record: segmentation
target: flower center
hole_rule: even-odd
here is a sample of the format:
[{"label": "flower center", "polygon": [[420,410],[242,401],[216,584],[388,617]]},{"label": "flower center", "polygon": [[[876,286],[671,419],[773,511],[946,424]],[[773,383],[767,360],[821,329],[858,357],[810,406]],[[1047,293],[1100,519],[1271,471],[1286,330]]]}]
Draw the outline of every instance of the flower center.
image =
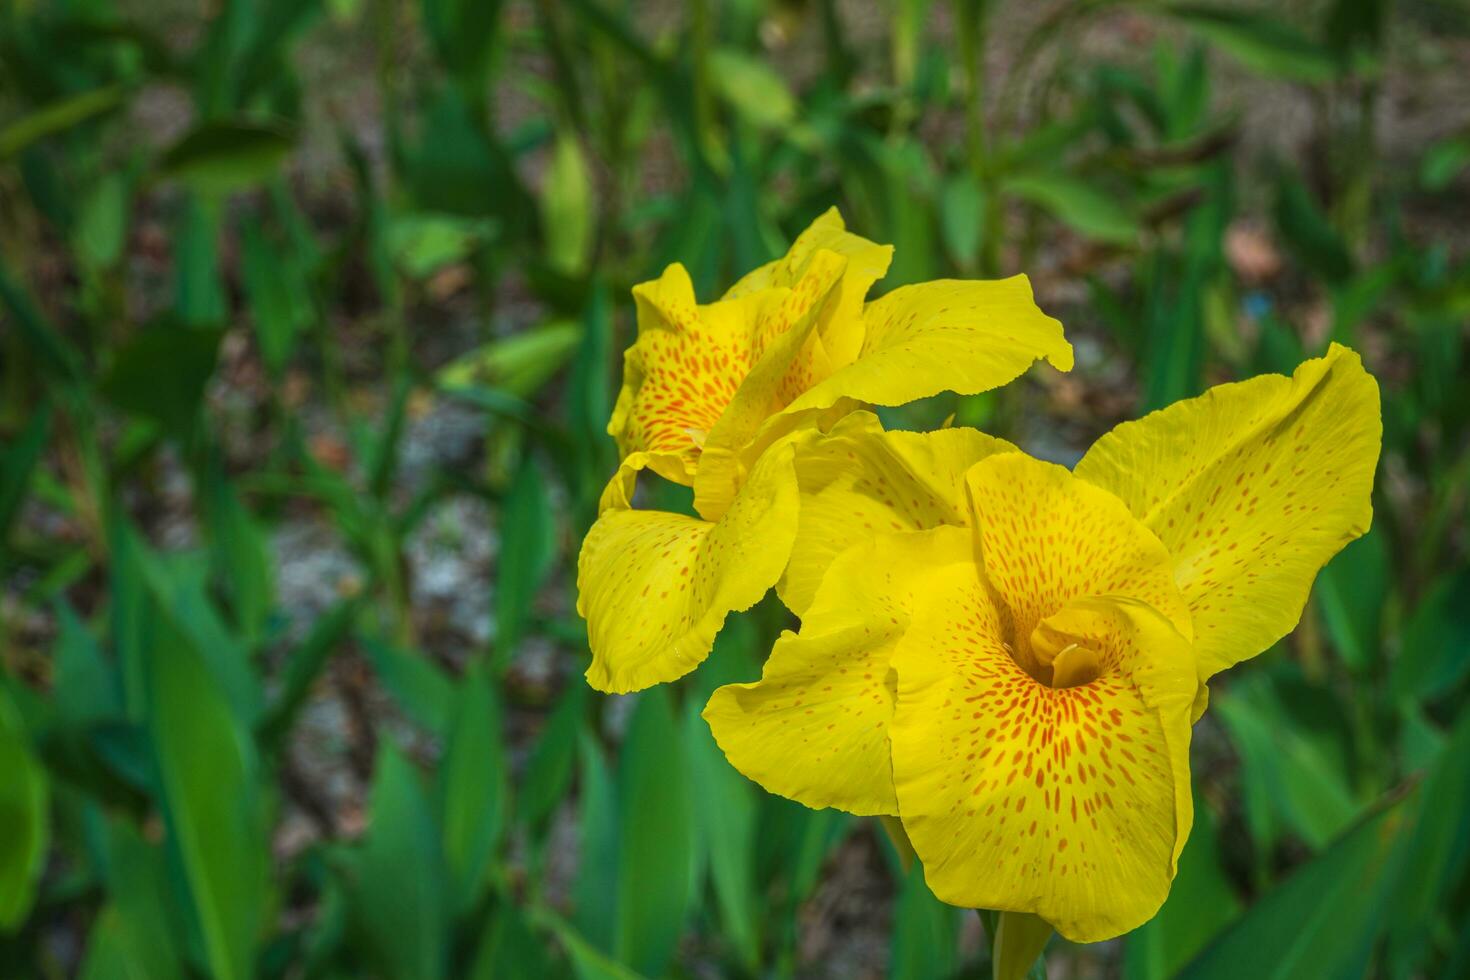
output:
[{"label": "flower center", "polygon": [[1013,649],[1012,655],[1016,662],[1041,684],[1056,689],[1065,689],[1089,683],[1101,674],[1101,658],[1093,643],[1086,637],[1064,628],[1054,620],[1062,618],[1064,613],[1042,620],[1029,635],[1025,655],[1018,657]]}]

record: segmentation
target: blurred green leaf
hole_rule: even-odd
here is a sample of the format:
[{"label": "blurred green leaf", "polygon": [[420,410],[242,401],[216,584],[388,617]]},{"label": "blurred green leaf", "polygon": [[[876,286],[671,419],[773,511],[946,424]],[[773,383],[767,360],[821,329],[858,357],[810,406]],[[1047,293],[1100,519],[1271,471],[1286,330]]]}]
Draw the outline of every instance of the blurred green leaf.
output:
[{"label": "blurred green leaf", "polygon": [[268,369],[279,378],[291,355],[297,335],[309,325],[312,316],[311,301],[302,271],[287,251],[268,240],[259,220],[249,217],[240,224],[241,274],[261,355]]},{"label": "blurred green leaf", "polygon": [[122,705],[115,672],[106,660],[95,638],[65,601],[59,601],[56,606],[59,629],[53,657],[55,663],[54,694],[59,718],[64,725],[78,729],[100,721],[120,718]]},{"label": "blurred green leaf", "polygon": [[197,193],[217,196],[259,185],[274,175],[294,147],[294,136],[282,127],[242,121],[209,121],[201,124],[186,134],[162,154],[158,170],[160,177],[182,182]]},{"label": "blurred green leaf", "polygon": [[707,724],[700,715],[704,699],[689,700],[684,721],[684,739],[688,749],[697,833],[701,840],[720,914],[722,930],[748,969],[757,969],[760,955],[759,898],[755,882],[755,835],[758,810],[750,782],[730,765],[715,742]]},{"label": "blurred green leaf", "polygon": [[216,460],[208,466],[203,490],[205,518],[210,537],[211,557],[215,580],[228,597],[238,631],[250,643],[262,635],[274,602],[274,581],[265,536],[222,470],[222,463]]},{"label": "blurred green leaf", "polygon": [[[1081,141],[1096,125],[1095,110],[1085,109],[1076,114],[1059,120],[1042,122],[1006,144],[997,147],[993,155],[997,175],[1015,172],[1039,170],[1055,166],[1057,161]],[[1104,72],[1101,77],[1109,87],[1115,84],[1117,76]]]},{"label": "blurred green leaf", "polygon": [[1328,9],[1325,24],[1325,38],[1344,69],[1353,69],[1355,61],[1373,58],[1382,43],[1389,0],[1333,0]]},{"label": "blurred green leaf", "polygon": [[327,0],[327,6],[334,20],[340,24],[349,25],[356,23],[360,15],[363,0]]},{"label": "blurred green leaf", "polygon": [[0,569],[5,567],[10,530],[28,493],[33,473],[45,449],[50,431],[51,413],[50,407],[43,405],[40,410],[33,413],[17,437],[0,448]]},{"label": "blurred green leaf", "polygon": [[238,105],[248,104],[257,93],[295,84],[289,54],[294,48],[292,42],[321,11],[321,0],[258,0],[247,39],[233,68],[236,91],[233,102]]},{"label": "blurred green leaf", "polygon": [[954,907],[943,903],[933,896],[925,882],[922,866],[916,861],[902,882],[895,910],[892,931],[889,977],[895,980],[924,980],[928,978],[952,976],[960,965],[958,946],[958,912]]},{"label": "blurred green leaf", "polygon": [[483,929],[466,980],[496,980],[521,977],[553,977],[558,975],[549,959],[547,948],[541,937],[534,932],[522,909],[512,901],[499,902],[491,911],[489,928]]},{"label": "blurred green leaf", "polygon": [[568,485],[583,498],[571,502],[577,516],[592,512],[603,474],[611,471],[614,460],[614,442],[605,430],[612,405],[611,383],[612,339],[611,305],[605,286],[591,288],[582,318],[579,342],[567,377],[567,391],[563,401],[572,440],[572,450],[563,460],[569,471]]},{"label": "blurred green leaf", "polygon": [[536,463],[528,456],[522,463],[501,506],[500,521],[500,550],[495,603],[497,632],[495,659],[498,668],[503,670],[510,662],[531,618],[533,602],[550,572],[555,555],[555,529],[548,488]]},{"label": "blurred green leaf", "polygon": [[73,246],[80,260],[91,269],[103,269],[113,266],[121,256],[127,235],[130,199],[129,181],[121,174],[113,173],[101,177],[82,199],[72,236]]},{"label": "blurred green leaf", "polygon": [[518,397],[527,397],[538,391],[568,360],[576,350],[582,334],[582,325],[570,320],[553,320],[540,327],[494,340],[462,356],[440,369],[436,379],[441,388],[448,391],[477,387],[490,387],[500,389]]},{"label": "blurred green leaf", "polygon": [[182,630],[202,659],[238,724],[249,730],[258,722],[263,703],[260,682],[252,670],[248,646],[225,623],[208,595],[207,568],[201,554],[185,552],[155,555],[138,543],[134,560],[148,587],[150,597],[173,615],[175,624]]},{"label": "blurred green leaf", "polygon": [[1429,594],[1414,611],[1404,630],[1399,655],[1392,664],[1391,679],[1393,694],[1402,699],[1441,697],[1454,690],[1470,671],[1470,657],[1465,654],[1470,648],[1470,569],[1462,569],[1435,583]]},{"label": "blurred green leaf", "polygon": [[88,934],[86,953],[78,974],[81,980],[168,980],[181,976],[178,965],[169,952],[162,951],[152,943],[152,937],[141,934],[122,915],[116,906],[109,904],[102,909]]},{"label": "blurred green leaf", "polygon": [[143,329],[118,351],[101,384],[102,392],[118,407],[156,422],[172,433],[184,435],[192,430],[203,393],[214,368],[221,335],[218,331],[188,327],[173,323],[160,323]]},{"label": "blurred green leaf", "polygon": [[86,732],[88,746],[113,776],[142,795],[156,792],[159,781],[147,730],[143,726],[129,722],[103,722],[91,726]]},{"label": "blurred green leaf", "polygon": [[1411,703],[1401,706],[1398,745],[1405,769],[1411,772],[1421,772],[1431,770],[1439,758],[1447,738],[1439,727],[1430,721],[1421,707]]},{"label": "blurred green leaf", "polygon": [[[409,372],[400,372],[393,380],[389,400],[376,434],[359,440],[359,455],[363,456],[369,491],[373,498],[380,501],[385,498],[393,481],[401,456],[401,447],[413,381]],[[397,576],[397,542],[393,540],[393,530],[380,520],[374,530],[375,544],[384,550],[379,557],[379,574]]]},{"label": "blurred green leaf", "polygon": [[1186,263],[1171,255],[1158,255],[1150,261],[1143,287],[1146,291],[1142,312],[1143,324],[1137,356],[1146,378],[1142,410],[1153,411],[1199,393],[1199,377],[1205,354],[1204,298],[1200,270],[1187,268]]},{"label": "blurred green leaf", "polygon": [[618,852],[615,953],[618,960],[649,976],[663,976],[692,907],[691,876],[694,843],[693,804],[687,780],[679,776],[688,771],[687,758],[666,688],[655,687],[639,695],[619,757],[618,811],[621,840]]},{"label": "blurred green leaf", "polygon": [[118,667],[126,716],[130,722],[143,723],[147,710],[145,649],[152,641],[149,634],[154,622],[149,614],[149,595],[142,567],[145,558],[143,543],[125,518],[115,513],[110,518],[107,530],[107,546],[111,558],[108,582],[111,606],[108,622],[110,645]]},{"label": "blurred green leaf", "polygon": [[790,904],[793,909],[808,897],[817,882],[821,867],[836,844],[847,834],[851,827],[850,815],[829,808],[815,811],[782,797],[767,796],[762,799],[762,808],[757,833],[757,864],[764,882],[774,878],[786,878]]},{"label": "blurred green leaf", "polygon": [[1258,370],[1280,373],[1289,373],[1307,357],[1306,352],[1300,338],[1292,326],[1273,313],[1268,313],[1261,320],[1256,362]]},{"label": "blurred green leaf", "polygon": [[1382,532],[1375,528],[1347,546],[1322,570],[1315,588],[1316,599],[1334,647],[1350,669],[1360,672],[1373,667],[1379,655],[1379,630],[1384,598],[1389,590],[1391,571]]},{"label": "blurred green leaf", "polygon": [[1258,846],[1269,846],[1272,836],[1263,824],[1270,814],[1284,822],[1312,847],[1322,847],[1351,822],[1358,809],[1347,785],[1340,765],[1335,763],[1272,698],[1264,696],[1261,683],[1233,685],[1227,695],[1215,698],[1210,708],[1225,722],[1244,764],[1248,808],[1254,813],[1252,830]]},{"label": "blurred green leaf", "polygon": [[346,599],[338,603],[316,621],[303,641],[290,652],[276,698],[259,728],[262,745],[269,751],[278,747],[310,695],[311,690],[331,657],[347,635],[358,608],[357,599]]},{"label": "blurred green leaf", "polygon": [[1175,976],[1217,932],[1239,915],[1242,905],[1224,873],[1219,848],[1214,813],[1195,789],[1194,824],[1179,860],[1177,873],[1164,904],[1155,917],[1126,937],[1124,972],[1125,980],[1164,980]]},{"label": "blurred green leaf", "polygon": [[[522,234],[535,219],[531,201],[520,180],[504,147],[493,137],[463,91],[447,85],[429,100],[423,114],[418,144],[406,150],[406,174],[413,202],[418,209],[474,217],[496,217],[500,233],[513,237]],[[470,0],[434,0],[481,14],[499,5]]]},{"label": "blurred green leaf", "polygon": [[1164,135],[1172,139],[1183,139],[1199,131],[1207,121],[1210,101],[1210,80],[1207,69],[1204,46],[1194,45],[1181,55],[1172,43],[1160,42],[1154,47],[1155,62],[1163,95],[1165,114]]},{"label": "blurred green leaf", "polygon": [[1288,23],[1266,14],[1223,6],[1173,4],[1160,9],[1169,16],[1186,24],[1207,40],[1227,51],[1248,68],[1266,75],[1305,82],[1328,82],[1337,76],[1338,66],[1328,49],[1303,35]]},{"label": "blurred green leaf", "polygon": [[926,22],[932,5],[932,0],[902,0],[896,5],[891,28],[893,36],[891,42],[893,69],[896,82],[902,88],[908,88],[913,85]]},{"label": "blurred green leaf", "polygon": [[579,839],[579,863],[573,889],[575,909],[573,921],[587,941],[606,952],[612,952],[617,943],[619,905],[607,897],[619,894],[620,850],[622,829],[617,793],[602,747],[588,732],[582,731],[578,740],[580,766],[577,803]]},{"label": "blurred green leaf", "polygon": [[31,298],[11,276],[2,257],[0,257],[0,302],[11,314],[7,322],[17,327],[23,341],[35,354],[46,370],[64,379],[74,379],[81,375],[80,357],[74,347],[40,311]]},{"label": "blurred green leaf", "polygon": [[573,678],[550,716],[531,753],[522,789],[518,797],[521,802],[519,813],[527,823],[534,826],[545,820],[564,796],[570,786],[578,752],[578,739],[587,702],[591,696],[590,688],[579,678]]},{"label": "blurred green leaf", "polygon": [[984,190],[974,176],[967,172],[952,177],[944,183],[940,211],[941,228],[946,246],[956,263],[963,268],[973,268],[978,258],[981,241],[985,228],[985,201]]},{"label": "blurred green leaf", "polygon": [[227,317],[228,305],[220,275],[218,258],[219,212],[217,205],[197,195],[190,195],[179,214],[174,249],[174,259],[176,283],[174,313],[184,326],[217,328],[224,324]]},{"label": "blurred green leaf", "polygon": [[172,904],[170,873],[161,848],[144,840],[137,830],[122,819],[112,819],[104,830],[105,877],[110,900],[94,925],[80,975],[87,980],[168,980],[184,976],[180,947],[182,939],[174,928],[174,917],[184,910]]},{"label": "blurred green leaf", "polygon": [[881,226],[894,247],[893,262],[884,281],[885,286],[891,288],[928,279],[937,264],[938,243],[936,233],[935,199],[938,192],[937,181],[932,162],[922,146],[911,142],[881,145],[876,152],[885,224]]},{"label": "blurred green leaf", "polygon": [[1470,137],[1461,137],[1442,141],[1431,148],[1422,161],[1420,172],[1420,182],[1427,189],[1433,191],[1443,191],[1470,163]]},{"label": "blurred green leaf", "polygon": [[260,822],[263,816],[251,733],[239,727],[224,696],[186,634],[161,606],[152,606],[151,644],[144,650],[148,704],[148,729],[158,775],[160,797],[170,846],[184,875],[211,974],[223,980],[253,976],[256,947],[267,916],[269,845]]},{"label": "blurred green leaf", "polygon": [[[707,866],[720,916],[721,929],[747,969],[755,970],[760,964],[762,905],[758,884],[757,832],[760,810],[757,788],[726,761],[701,713],[711,693],[721,685],[758,679],[757,648],[761,641],[749,616],[736,616],[727,621],[710,654],[689,681],[683,721],[684,736],[691,768],[690,784],[693,794],[698,865]],[[702,885],[702,873],[696,877],[696,886]]]},{"label": "blurred green leaf", "polygon": [[1393,887],[1386,901],[1391,959],[1396,965],[1395,975],[1410,975],[1415,964],[1425,962],[1425,955],[1432,947],[1437,922],[1453,904],[1452,893],[1463,884],[1470,859],[1470,836],[1465,833],[1465,815],[1470,812],[1470,716],[1462,716],[1441,751],[1436,766],[1412,803],[1412,816],[1400,834]]},{"label": "blurred green leaf", "polygon": [[412,279],[425,279],[447,266],[469,260],[477,250],[494,237],[496,227],[493,221],[481,218],[468,218],[459,215],[413,212],[393,215],[386,228],[386,246],[396,266]]},{"label": "blurred green leaf", "polygon": [[1178,974],[1178,980],[1206,980],[1247,976],[1266,980],[1299,977],[1346,978],[1364,976],[1375,935],[1383,917],[1385,873],[1403,817],[1401,800],[1367,817],[1319,855],[1295,870],[1285,881],[1256,901],[1249,909]]},{"label": "blurred green leaf", "polygon": [[451,909],[461,915],[473,908],[489,882],[487,874],[504,829],[509,808],[507,764],[499,703],[489,674],[477,662],[459,682],[453,722],[449,731],[439,778],[438,797],[446,863],[450,881]]},{"label": "blurred green leaf", "polygon": [[330,872],[323,866],[319,865],[312,870],[317,871],[321,885],[320,899],[313,927],[302,939],[300,965],[306,976],[329,975],[332,962],[340,962],[341,952],[349,946],[351,923],[348,893],[350,882],[349,875],[338,870]]},{"label": "blurred green leaf", "polygon": [[741,118],[761,128],[778,129],[789,124],[796,115],[797,103],[782,77],[768,64],[735,48],[721,47],[709,52],[706,68],[711,86]]},{"label": "blurred green leaf", "polygon": [[63,97],[10,122],[0,129],[0,162],[7,160],[37,141],[71,128],[87,120],[116,109],[123,103],[127,93],[121,85],[110,85]]},{"label": "blurred green leaf", "polygon": [[585,270],[595,229],[596,203],[588,167],[578,140],[573,132],[564,129],[558,135],[553,145],[541,196],[542,222],[547,241],[547,259],[553,267],[569,275],[581,275]]},{"label": "blurred green leaf", "polygon": [[1276,224],[1282,238],[1301,262],[1311,271],[1331,283],[1341,283],[1353,274],[1354,261],[1347,245],[1299,178],[1288,174],[1279,181],[1275,210]]},{"label": "blurred green leaf", "polygon": [[1332,340],[1348,345],[1356,344],[1359,325],[1372,316],[1399,283],[1403,275],[1403,265],[1396,262],[1388,262],[1360,271],[1332,290],[1333,318]]},{"label": "blurred green leaf", "polygon": [[445,958],[450,920],[450,898],[439,840],[432,812],[415,768],[388,739],[379,743],[366,839],[353,864],[357,882],[351,893],[352,914],[360,944],[372,952],[372,960],[386,980],[436,980],[446,975],[447,965]]},{"label": "blurred green leaf", "polygon": [[453,686],[447,675],[422,652],[405,650],[386,640],[375,636],[362,636],[361,642],[378,678],[409,717],[432,732],[443,735],[449,728],[455,699]]},{"label": "blurred green leaf", "polygon": [[1071,175],[1059,173],[1026,173],[1008,176],[1001,185],[1004,191],[1037,205],[1065,224],[1090,237],[1103,241],[1123,244],[1136,243],[1142,230],[1137,220],[1116,198]]},{"label": "blurred green leaf", "polygon": [[642,975],[609,958],[563,923],[554,927],[557,935],[570,957],[576,977],[580,980],[641,980]]},{"label": "blurred green leaf", "polygon": [[497,35],[501,6],[500,0],[421,0],[425,25],[443,63],[458,76],[467,90],[475,90],[484,85],[484,77]]},{"label": "blurred green leaf", "polygon": [[19,712],[4,689],[0,687],[0,774],[0,839],[6,842],[0,850],[0,933],[13,931],[27,919],[35,898],[37,883],[44,865],[50,834],[50,784],[45,771],[31,750]]}]

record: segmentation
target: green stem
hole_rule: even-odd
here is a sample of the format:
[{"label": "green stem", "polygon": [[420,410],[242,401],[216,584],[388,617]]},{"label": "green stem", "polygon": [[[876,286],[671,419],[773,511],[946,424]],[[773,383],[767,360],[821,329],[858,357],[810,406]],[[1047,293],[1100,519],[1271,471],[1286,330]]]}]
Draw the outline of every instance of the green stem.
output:
[{"label": "green stem", "polygon": [[982,227],[979,259],[981,276],[996,276],[999,268],[999,241],[1003,214],[998,187],[990,163],[986,129],[984,56],[987,37],[985,0],[958,0],[956,12],[960,27],[959,38],[961,57],[965,67],[966,90],[965,99],[966,145],[970,170],[983,191]]},{"label": "green stem", "polygon": [[[377,82],[382,107],[390,162],[397,165],[401,139],[395,47],[398,40],[398,19],[397,0],[377,0],[373,7]],[[391,190],[395,165],[386,168],[388,185]]]},{"label": "green stem", "polygon": [[993,980],[1022,980],[1042,954],[1053,932],[1053,926],[1034,914],[1003,911],[998,913],[992,948]]}]

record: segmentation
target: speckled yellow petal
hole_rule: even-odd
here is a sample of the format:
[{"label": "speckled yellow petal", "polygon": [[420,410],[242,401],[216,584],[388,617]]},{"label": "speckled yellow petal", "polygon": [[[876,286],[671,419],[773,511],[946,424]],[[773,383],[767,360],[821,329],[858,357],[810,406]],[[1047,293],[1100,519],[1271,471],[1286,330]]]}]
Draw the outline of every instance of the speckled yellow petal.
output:
[{"label": "speckled yellow petal", "polygon": [[1119,498],[1074,476],[1063,467],[1016,453],[992,456],[971,468],[967,479],[984,576],[1012,616],[1018,657],[1023,664],[1032,665],[1032,632],[1063,605],[1081,596],[1124,595],[1155,607],[1187,638],[1192,630],[1187,607],[1173,579],[1170,557],[1155,535],[1134,518]]},{"label": "speckled yellow petal", "polygon": [[612,509],[627,509],[631,507],[636,487],[636,479],[639,472],[648,469],[675,483],[688,484],[685,458],[682,454],[636,451],[624,457],[614,475],[605,486],[599,501],[599,513]]},{"label": "speckled yellow petal", "polygon": [[1074,599],[1050,620],[1055,630],[1080,637],[1094,653],[1094,671],[1086,681],[1064,689],[1046,686],[1020,666],[1006,647],[1006,613],[973,569],[970,576],[950,576],[928,591],[892,657],[898,688],[890,732],[894,780],[902,821],[935,895],[950,904],[1037,914],[1074,942],[1091,942],[1119,935],[1149,920],[1165,898],[1193,818],[1188,767],[1189,711],[1197,683],[1187,642],[1162,615],[1143,603],[1120,597]]},{"label": "speckled yellow petal", "polygon": [[793,243],[784,257],[762,266],[743,277],[724,295],[732,300],[772,287],[794,287],[805,274],[813,253],[822,248],[848,259],[833,317],[824,326],[818,337],[825,356],[832,364],[846,364],[856,356],[863,340],[862,317],[864,300],[873,283],[885,275],[894,252],[891,245],[881,245],[848,232],[839,211],[834,206],[817,218]]},{"label": "speckled yellow petal", "polygon": [[797,539],[787,571],[778,587],[782,599],[798,616],[803,615],[832,559],[852,545],[879,532],[919,530],[945,525],[965,526],[969,523],[964,474],[977,462],[997,453],[1016,451],[1009,443],[969,428],[950,428],[928,433],[883,430],[877,417],[865,411],[844,416],[825,435],[812,431],[796,443],[796,467],[802,494]]},{"label": "speckled yellow petal", "polygon": [[892,712],[892,688],[888,660],[897,641],[907,627],[915,597],[936,576],[974,567],[968,530],[946,527],[924,532],[877,536],[838,557],[798,634],[787,632],[777,641],[759,682],[721,687],[712,696],[703,714],[726,756],[737,769],[769,791],[815,807],[834,806],[857,814],[895,814],[897,809],[890,772],[887,724]]},{"label": "speckled yellow petal", "polygon": [[700,447],[741,384],[756,357],[756,336],[763,309],[775,296],[759,292],[733,300],[701,306],[696,303],[692,284],[682,264],[669,265],[660,279],[639,285],[633,290],[638,312],[638,338],[624,354],[623,382],[607,431],[617,440],[623,458],[638,452],[656,453],[660,459],[677,459],[682,466],[660,466],[657,471],[674,481],[691,485]]},{"label": "speckled yellow petal", "polygon": [[[794,397],[825,374],[819,346],[814,348],[818,325],[830,319],[848,260],[829,251],[819,250],[808,259],[802,278],[790,289],[774,288],[761,295],[768,297],[756,325],[755,360],[716,423],[703,441],[694,481],[696,510],[709,521],[718,519],[738,491],[748,465],[788,427],[768,425]],[[824,413],[820,410],[792,414],[781,418],[803,419]]]},{"label": "speckled yellow petal", "polygon": [[863,318],[865,333],[861,349],[853,361],[817,383],[790,404],[790,410],[824,407],[845,397],[876,405],[898,405],[945,391],[974,394],[1004,385],[1026,371],[1037,359],[1045,359],[1060,370],[1070,370],[1073,359],[1071,345],[1064,339],[1061,324],[1038,309],[1025,275],[1002,280],[984,281],[943,280],[901,287],[864,307]]},{"label": "speckled yellow petal", "polygon": [[752,441],[737,449],[715,448],[701,455],[693,482],[695,511],[708,519],[717,519],[742,485],[748,472],[763,453],[774,444],[799,438],[803,432],[825,432],[847,415],[861,409],[861,404],[845,399],[829,407],[792,413],[778,413],[765,421]]},{"label": "speckled yellow petal", "polygon": [[839,287],[848,264],[846,258],[820,248],[808,259],[803,276],[789,289],[775,289],[754,295],[766,297],[756,325],[754,347],[755,359],[716,425],[710,429],[704,448],[708,453],[718,449],[736,450],[750,442],[767,418],[781,410],[819,379],[817,366],[804,356],[816,326],[833,315]]},{"label": "speckled yellow petal", "polygon": [[1378,387],[1353,351],[1334,344],[1325,357],[1304,362],[1291,377],[1269,375],[1213,388],[1204,394],[1118,427],[1095,443],[1076,468],[1077,475],[1119,496],[1171,552],[1177,582],[1191,609],[1202,680],[1262,651],[1296,626],[1317,571],[1347,543],[1367,530],[1371,521],[1371,488],[1382,438]]},{"label": "speckled yellow petal", "polygon": [[586,675],[591,686],[609,693],[625,693],[681,677],[703,661],[728,613],[751,607],[776,582],[786,563],[795,534],[797,491],[790,447],[777,447],[763,456],[743,490],[721,520],[713,523],[675,514],[614,508],[603,512],[585,538],[578,563],[578,611],[587,621],[592,660]]}]

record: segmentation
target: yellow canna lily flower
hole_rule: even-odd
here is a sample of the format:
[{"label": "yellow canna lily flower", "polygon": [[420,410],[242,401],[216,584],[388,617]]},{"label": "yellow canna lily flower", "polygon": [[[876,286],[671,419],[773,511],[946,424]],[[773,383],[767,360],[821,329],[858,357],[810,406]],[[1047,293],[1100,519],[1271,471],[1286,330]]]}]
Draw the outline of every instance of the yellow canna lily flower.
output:
[{"label": "yellow canna lily flower", "polygon": [[[1068,371],[1073,355],[1058,322],[1038,310],[1025,276],[996,281],[940,281],[903,287],[865,304],[866,292],[886,271],[892,249],[850,234],[833,208],[799,236],[786,256],[745,276],[716,303],[698,304],[687,271],[675,263],[658,280],[635,287],[639,336],[625,354],[623,384],[608,427],[620,448],[621,464],[602,496],[600,516],[584,541],[578,565],[578,610],[587,621],[592,660],[586,678],[599,690],[622,693],[678,678],[702,661],[728,613],[750,607],[778,581],[786,567],[798,526],[795,446],[863,404],[896,405],[947,390],[973,394],[1005,384],[1040,358]],[[695,518],[632,508],[635,479],[644,468],[694,489]]]},{"label": "yellow canna lily flower", "polygon": [[1073,471],[1033,459],[977,432],[883,433],[874,419],[850,415],[828,435],[791,443],[801,482],[795,555],[823,548],[814,562],[791,561],[781,595],[802,609],[802,629],[778,639],[759,682],[719,688],[703,713],[731,763],[769,790],[807,804],[899,817],[937,897],[953,904],[1035,914],[1076,942],[1116,937],[1150,919],[1165,898],[1192,821],[1188,756],[1190,730],[1212,675],[1262,651],[1296,626],[1317,570],[1371,523],[1371,487],[1382,435],[1377,386],[1351,350],[1334,345],[1325,357],[1303,363],[1291,378],[1270,375],[1218,388],[1105,434]]}]

